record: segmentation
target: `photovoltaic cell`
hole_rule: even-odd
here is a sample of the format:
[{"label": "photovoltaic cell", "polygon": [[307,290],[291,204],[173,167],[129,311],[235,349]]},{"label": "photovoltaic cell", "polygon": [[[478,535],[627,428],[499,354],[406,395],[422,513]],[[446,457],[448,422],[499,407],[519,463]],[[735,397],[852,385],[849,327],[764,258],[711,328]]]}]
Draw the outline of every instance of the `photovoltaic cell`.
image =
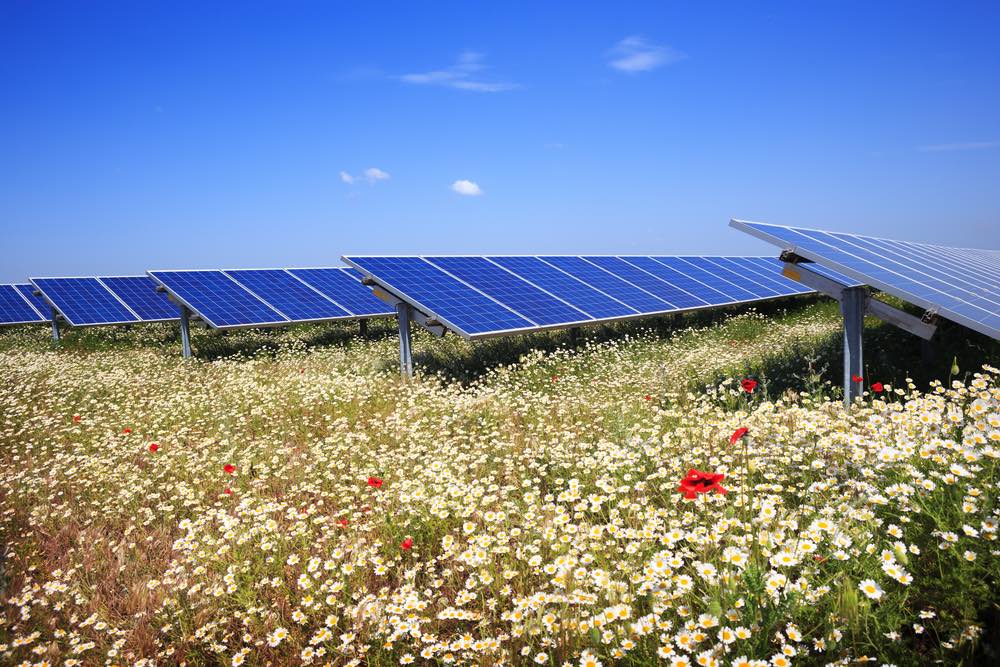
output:
[{"label": "photovoltaic cell", "polygon": [[[351,313],[338,305],[285,270],[279,269],[267,269],[263,270],[233,270],[224,272],[293,321],[312,321],[351,317]],[[359,284],[357,288],[359,292],[366,289]]]},{"label": "photovoltaic cell", "polygon": [[347,260],[369,275],[378,276],[382,283],[401,297],[405,294],[412,304],[426,312],[431,312],[449,327],[471,335],[490,332],[535,329],[535,324],[418,257],[352,257]]},{"label": "photovoltaic cell", "polygon": [[18,290],[15,285],[3,284],[0,288],[0,325],[7,325],[29,323],[47,322],[24,297]]},{"label": "photovoltaic cell", "polygon": [[161,321],[170,321],[179,319],[179,307],[171,302],[165,293],[156,291],[157,284],[147,276],[117,276],[113,277],[100,277],[99,280],[130,308],[137,315],[144,321],[148,322]]},{"label": "photovoltaic cell", "polygon": [[360,283],[360,276],[353,270],[343,267],[325,268],[287,269],[289,272],[326,296],[356,316],[390,315],[395,313],[394,309],[373,295],[370,289]]},{"label": "photovoltaic cell", "polygon": [[479,291],[511,308],[537,325],[586,321],[591,319],[589,315],[568,305],[483,257],[424,257],[426,261],[446,271]]},{"label": "photovoltaic cell", "polygon": [[45,321],[51,321],[51,306],[41,297],[35,294],[35,287],[30,284],[18,284],[14,286],[35,308],[41,315]]},{"label": "photovoltaic cell", "polygon": [[762,297],[759,295],[741,287],[717,275],[714,271],[714,267],[710,266],[696,257],[681,257],[657,256],[653,259],[708,286],[721,293],[732,302],[751,301]]},{"label": "photovoltaic cell", "polygon": [[214,328],[223,328],[271,325],[289,322],[286,318],[220,271],[202,270],[198,271],[150,271],[149,275]]},{"label": "photovoltaic cell", "polygon": [[541,256],[540,259],[628,305],[638,311],[644,313],[673,311],[673,306],[667,302],[612,274],[581,257],[569,256]]},{"label": "photovoltaic cell", "polygon": [[708,304],[722,304],[734,301],[731,297],[685,273],[659,262],[655,257],[631,256],[623,256],[622,259],[635,266],[657,277],[681,288]]},{"label": "photovoltaic cell", "polygon": [[139,317],[131,311],[95,277],[84,277],[82,278],[31,278],[32,284],[41,291],[45,298],[54,305],[70,325],[79,326],[132,323],[139,322]]},{"label": "photovoltaic cell", "polygon": [[731,225],[825,267],[917,305],[996,339],[1000,339],[1000,254],[993,250],[966,249],[840,233],[733,220]]},{"label": "photovoltaic cell", "polygon": [[675,285],[667,282],[617,257],[607,256],[585,256],[584,259],[606,270],[668,303],[675,309],[682,309],[695,308],[708,305],[705,301]]},{"label": "photovoltaic cell", "polygon": [[638,311],[616,300],[595,288],[565,273],[535,257],[527,256],[495,256],[488,259],[564,300],[596,319],[625,317],[636,315]]}]

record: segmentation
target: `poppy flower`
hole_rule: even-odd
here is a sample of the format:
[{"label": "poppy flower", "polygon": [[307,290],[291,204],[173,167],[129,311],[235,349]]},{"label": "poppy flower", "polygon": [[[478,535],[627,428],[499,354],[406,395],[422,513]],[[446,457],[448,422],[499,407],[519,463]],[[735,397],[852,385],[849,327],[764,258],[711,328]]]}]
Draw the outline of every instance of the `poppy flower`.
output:
[{"label": "poppy flower", "polygon": [[225,464],[223,467],[224,472],[231,475],[235,472],[236,468],[234,465],[230,464]]},{"label": "poppy flower", "polygon": [[883,384],[879,382],[876,382],[871,385],[872,392],[873,391],[876,393],[881,393],[884,389],[884,388]]},{"label": "poppy flower", "polygon": [[132,429],[127,427],[123,429],[123,434],[127,435],[132,433]]},{"label": "poppy flower", "polygon": [[864,379],[863,376],[855,375],[852,374],[851,378],[852,382],[859,383],[863,382]]},{"label": "poppy flower", "polygon": [[226,487],[223,491],[224,494],[227,495],[232,495],[233,493],[232,489],[230,487]]},{"label": "poppy flower", "polygon": [[729,491],[721,486],[720,482],[724,479],[725,475],[721,473],[714,473],[701,471],[694,469],[690,469],[685,477],[681,480],[680,485],[677,490],[684,495],[685,499],[695,499],[699,493],[705,493],[712,492],[725,494]]},{"label": "poppy flower", "polygon": [[383,480],[378,477],[370,476],[367,481],[368,486],[376,489],[380,489],[383,484]]},{"label": "poppy flower", "polygon": [[401,548],[404,550],[410,550],[412,547],[414,542],[412,538],[408,537],[401,542]]},{"label": "poppy flower", "polygon": [[73,418],[73,422],[75,423],[79,423],[81,420],[81,416],[79,415],[74,415]]},{"label": "poppy flower", "polygon": [[734,431],[730,438],[730,444],[733,445],[744,436],[748,433],[748,427],[740,427]]},{"label": "poppy flower", "polygon": [[155,453],[159,450],[159,445],[155,442],[150,444],[148,448],[151,453]]},{"label": "poppy flower", "polygon": [[349,524],[349,520],[345,518],[339,518],[336,523],[340,526],[345,527]]},{"label": "poppy flower", "polygon": [[645,400],[647,401],[651,401],[652,399],[652,398],[649,394],[645,395]]},{"label": "poppy flower", "polygon": [[741,386],[745,392],[749,393],[753,393],[756,388],[758,384],[756,380],[749,378],[745,378],[740,381]]}]

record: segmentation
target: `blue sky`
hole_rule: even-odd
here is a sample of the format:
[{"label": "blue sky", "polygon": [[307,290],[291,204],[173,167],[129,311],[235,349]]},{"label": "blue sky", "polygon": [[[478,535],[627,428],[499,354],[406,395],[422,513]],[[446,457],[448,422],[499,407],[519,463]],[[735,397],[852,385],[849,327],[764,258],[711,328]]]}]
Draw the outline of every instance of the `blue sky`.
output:
[{"label": "blue sky", "polygon": [[774,249],[726,226],[730,217],[1000,249],[1000,3],[547,3],[223,3],[83,2],[63,4],[15,1],[0,4],[0,83],[0,281],[22,280],[29,276],[134,273],[148,269],[332,265],[349,253],[771,253]]}]

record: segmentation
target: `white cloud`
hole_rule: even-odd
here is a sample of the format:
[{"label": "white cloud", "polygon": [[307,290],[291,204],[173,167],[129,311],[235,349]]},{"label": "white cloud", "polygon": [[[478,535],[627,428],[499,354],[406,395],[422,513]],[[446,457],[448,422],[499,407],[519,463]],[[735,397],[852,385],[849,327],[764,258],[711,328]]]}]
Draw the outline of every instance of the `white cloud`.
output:
[{"label": "white cloud", "polygon": [[963,142],[923,146],[918,149],[924,152],[938,152],[961,151],[980,150],[1000,147],[1000,141],[981,141],[977,142]]},{"label": "white cloud", "polygon": [[387,180],[390,178],[390,174],[376,167],[371,167],[365,170],[364,175],[369,184],[373,184],[378,181],[383,180]]},{"label": "white cloud", "polygon": [[457,180],[451,185],[451,189],[458,194],[466,196],[479,196],[483,194],[482,190],[478,184],[470,180],[460,179],[462,180]]},{"label": "white cloud", "polygon": [[686,55],[669,47],[655,44],[640,36],[630,36],[625,38],[609,51],[610,60],[609,65],[617,70],[628,73],[635,73],[647,71],[685,59]]},{"label": "white cloud", "polygon": [[456,63],[445,69],[419,73],[406,74],[399,77],[403,82],[419,85],[436,85],[478,92],[500,92],[519,88],[516,84],[501,82],[491,82],[482,80],[478,75],[487,67],[482,63],[483,55],[476,52],[466,51],[461,53]]},{"label": "white cloud", "polygon": [[[376,182],[390,179],[389,173],[376,167],[370,167],[363,172],[362,176],[369,185],[374,185]],[[358,178],[345,171],[340,171],[339,176],[342,182],[349,185],[354,185]]]}]

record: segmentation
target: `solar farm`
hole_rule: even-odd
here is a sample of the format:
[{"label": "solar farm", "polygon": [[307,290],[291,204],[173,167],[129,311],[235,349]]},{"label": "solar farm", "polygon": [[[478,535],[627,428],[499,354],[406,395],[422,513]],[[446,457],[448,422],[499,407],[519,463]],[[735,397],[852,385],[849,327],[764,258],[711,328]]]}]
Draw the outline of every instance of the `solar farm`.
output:
[{"label": "solar farm", "polygon": [[1000,650],[998,528],[1000,521],[1000,252],[734,220],[722,232],[772,244],[769,255],[344,255],[322,268],[149,269],[144,275],[37,277],[0,287],[0,518],[2,543],[0,656],[4,664],[255,665],[722,665],[993,664]]}]

